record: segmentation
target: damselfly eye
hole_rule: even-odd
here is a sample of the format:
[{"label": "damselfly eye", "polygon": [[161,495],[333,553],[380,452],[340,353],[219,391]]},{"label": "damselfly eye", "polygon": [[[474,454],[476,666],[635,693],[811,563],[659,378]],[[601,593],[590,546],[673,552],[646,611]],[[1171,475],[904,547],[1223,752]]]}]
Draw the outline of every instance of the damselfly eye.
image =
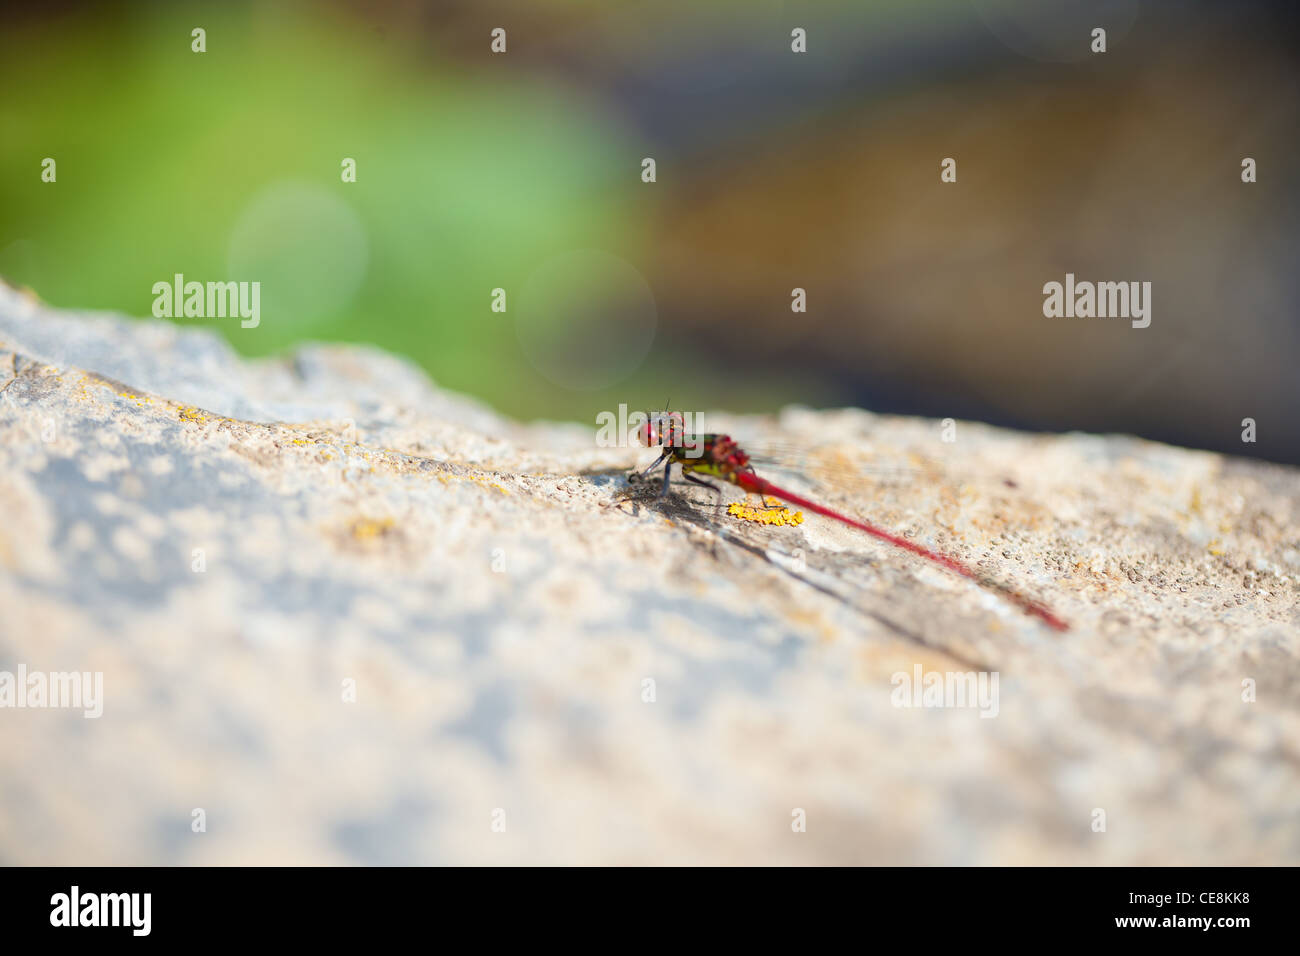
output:
[{"label": "damselfly eye", "polygon": [[660,423],[660,430],[662,437],[662,443],[671,447],[679,447],[685,434],[684,419],[680,412],[672,412],[663,416]]},{"label": "damselfly eye", "polygon": [[659,444],[657,428],[653,422],[648,421],[637,429],[637,437],[641,444],[648,447]]}]

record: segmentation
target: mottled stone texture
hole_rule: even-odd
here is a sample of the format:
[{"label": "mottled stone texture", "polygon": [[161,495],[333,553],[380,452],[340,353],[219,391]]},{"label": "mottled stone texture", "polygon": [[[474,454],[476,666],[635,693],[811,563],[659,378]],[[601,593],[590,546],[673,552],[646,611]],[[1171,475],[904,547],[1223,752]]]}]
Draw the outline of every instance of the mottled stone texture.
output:
[{"label": "mottled stone texture", "polygon": [[[440,391],[410,364],[368,348],[309,346],[281,361],[242,361],[211,331],[56,311],[13,289],[0,289],[0,670],[103,672],[103,717],[86,720],[78,710],[0,708],[0,863],[1300,863],[1300,473],[1118,436],[1025,435],[960,421],[949,444],[935,421],[789,409],[778,419],[705,417],[749,445],[792,445],[818,478],[773,470],[770,477],[961,557],[1047,601],[1074,625],[1058,635],[972,583],[812,515],[800,525],[766,526],[715,513],[707,491],[685,487],[661,502],[625,482],[626,471],[652,459],[645,449],[596,447],[594,427],[509,422],[467,399]],[[927,672],[997,671],[996,717],[976,709],[895,707],[893,674]],[[206,811],[207,832],[192,832],[193,809]]]}]

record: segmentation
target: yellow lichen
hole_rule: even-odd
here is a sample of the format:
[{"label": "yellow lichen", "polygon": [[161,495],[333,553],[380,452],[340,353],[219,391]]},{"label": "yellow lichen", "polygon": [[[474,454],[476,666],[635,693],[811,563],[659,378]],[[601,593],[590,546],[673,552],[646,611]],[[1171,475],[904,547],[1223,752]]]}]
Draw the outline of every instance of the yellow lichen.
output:
[{"label": "yellow lichen", "polygon": [[498,491],[505,495],[510,494],[504,487],[481,476],[472,476],[466,476],[470,480],[484,485]]},{"label": "yellow lichen", "polygon": [[783,526],[799,525],[803,523],[802,513],[780,505],[779,501],[769,497],[763,503],[769,507],[760,507],[751,505],[747,502],[735,502],[728,506],[728,514],[739,519],[768,525]]},{"label": "yellow lichen", "polygon": [[372,540],[385,534],[394,527],[394,520],[390,518],[377,519],[361,518],[353,522],[350,531],[353,537],[359,540]]}]

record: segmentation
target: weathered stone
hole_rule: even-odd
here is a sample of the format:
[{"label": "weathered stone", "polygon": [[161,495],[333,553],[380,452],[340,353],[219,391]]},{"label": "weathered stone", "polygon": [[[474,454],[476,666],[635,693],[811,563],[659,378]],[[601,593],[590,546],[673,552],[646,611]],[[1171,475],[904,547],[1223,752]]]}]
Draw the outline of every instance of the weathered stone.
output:
[{"label": "weathered stone", "polygon": [[[410,364],[368,348],[310,345],[284,361],[242,361],[212,332],[55,311],[9,288],[0,294],[0,670],[103,672],[103,716],[51,709],[0,709],[0,860],[11,863],[1285,863],[1300,863],[1300,515],[1297,471],[1116,436],[1033,436],[962,422],[948,444],[933,421],[788,408],[778,419],[707,417],[746,444],[789,440],[833,481],[779,480],[979,565],[1052,605],[1074,628],[1058,635],[974,584],[817,517],[781,526],[716,514],[708,491],[686,487],[660,503],[626,484],[625,472],[652,459],[645,449],[595,447],[593,428],[507,422],[472,400],[441,392]],[[922,672],[998,671],[996,717],[977,710],[895,707],[894,675]],[[191,831],[194,809],[205,810],[206,832]]]}]

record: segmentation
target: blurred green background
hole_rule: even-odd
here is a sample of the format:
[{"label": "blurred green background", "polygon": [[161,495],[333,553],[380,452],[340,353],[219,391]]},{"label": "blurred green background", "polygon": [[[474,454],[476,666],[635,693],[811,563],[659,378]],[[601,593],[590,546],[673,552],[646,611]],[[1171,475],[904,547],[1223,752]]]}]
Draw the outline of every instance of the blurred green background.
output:
[{"label": "blurred green background", "polygon": [[[2,73],[5,97],[1,271],[57,305],[151,314],[153,283],[181,272],[189,279],[248,279],[262,282],[262,323],[254,330],[214,318],[188,321],[218,326],[247,355],[276,353],[305,338],[365,341],[412,356],[448,387],[475,393],[513,413],[586,414],[587,398],[539,381],[517,344],[509,316],[490,312],[492,288],[514,293],[538,262],[573,247],[613,248],[634,257],[642,240],[642,195],[628,188],[637,138],[580,91],[532,81],[507,59],[467,67],[398,17],[368,21],[343,6],[232,4],[69,8],[57,17],[29,17],[6,31]],[[59,181],[52,188],[29,174],[33,157],[55,156]],[[191,29],[206,29],[207,52],[191,52]],[[342,158],[357,160],[357,182],[342,183]]]},{"label": "blurred green background", "polygon": [[[273,355],[309,338],[364,342],[409,355],[439,381],[518,417],[585,420],[620,403],[763,411],[793,402],[989,420],[1023,427],[1120,431],[1286,461],[1300,461],[1297,296],[1296,82],[1293,5],[982,0],[593,4],[559,0],[394,3],[65,3],[6,11],[0,45],[0,274],[58,306],[150,315],[153,283],[172,278],[261,281],[262,324],[250,330],[229,319],[179,319],[219,328],[244,354]],[[1044,319],[1041,286],[1071,271],[1083,279],[1153,281],[1153,327],[1139,332],[1121,321]],[[1259,160],[1260,183],[1240,183],[1241,156]],[[958,184],[939,183],[939,160],[958,158]],[[1110,51],[1090,53],[1089,30],[1107,26]],[[1242,445],[1240,419],[1259,419],[1259,444]],[[808,289],[808,314],[790,312],[791,288]],[[808,54],[790,52],[793,26],[808,30]],[[492,28],[507,29],[507,54],[490,52]],[[57,184],[40,182],[40,161],[57,159]],[[640,181],[644,156],[656,158],[658,182]],[[356,159],[357,182],[340,181],[343,158]],[[206,53],[191,52],[193,28],[206,30]],[[507,312],[491,311],[493,289],[506,289]]]}]

